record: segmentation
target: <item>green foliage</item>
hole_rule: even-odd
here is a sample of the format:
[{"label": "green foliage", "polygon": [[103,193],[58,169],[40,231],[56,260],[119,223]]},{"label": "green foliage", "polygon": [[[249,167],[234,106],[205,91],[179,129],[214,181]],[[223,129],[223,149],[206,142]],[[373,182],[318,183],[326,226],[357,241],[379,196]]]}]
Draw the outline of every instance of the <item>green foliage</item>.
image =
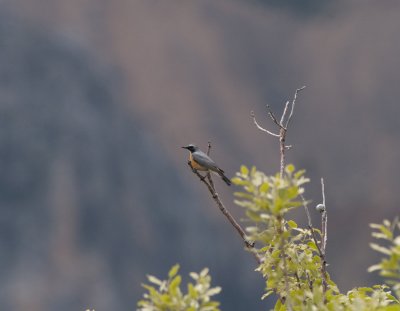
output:
[{"label": "green foliage", "polygon": [[[399,221],[390,222],[386,220],[381,224],[372,224],[373,237],[382,240],[384,244],[371,243],[371,247],[385,256],[379,263],[369,268],[370,272],[379,271],[381,276],[385,278],[387,285],[355,288],[345,293],[341,293],[326,271],[325,255],[322,244],[323,234],[317,229],[307,226],[303,228],[289,217],[292,210],[305,206],[308,202],[303,198],[304,190],[303,186],[310,180],[304,177],[305,170],[296,170],[292,164],[285,167],[285,173],[282,178],[279,173],[269,177],[254,167],[250,169],[243,165],[232,182],[242,189],[235,193],[235,203],[243,208],[247,217],[246,240],[256,242],[253,250],[263,260],[256,270],[262,274],[265,280],[265,292],[262,299],[273,296],[278,298],[273,310],[282,311],[392,311],[400,311],[400,304],[398,299],[400,295],[400,237],[398,233],[400,226]],[[153,276],[147,276],[151,285],[142,285],[148,291],[144,295],[144,299],[138,302],[139,311],[193,311],[197,310],[208,311],[218,310],[218,302],[212,301],[210,297],[221,292],[219,287],[210,288],[210,277],[206,268],[200,274],[189,273],[194,282],[187,285],[187,294],[182,293],[181,286],[182,279],[178,272],[180,266],[176,265],[169,271],[167,280],[160,280]],[[325,216],[325,206],[316,209]],[[391,289],[388,285],[392,286],[397,298],[391,294]]]},{"label": "green foliage", "polygon": [[[282,179],[279,174],[268,176],[253,167],[249,169],[243,165],[232,182],[243,189],[235,194],[236,198],[235,203],[245,209],[248,224],[246,231],[249,240],[255,241],[257,246],[254,250],[263,259],[257,270],[262,274],[266,281],[266,289],[263,299],[275,293],[278,297],[274,310],[341,310],[345,311],[368,310],[400,310],[400,305],[387,286],[381,285],[370,288],[356,288],[343,295],[325,270],[324,254],[321,250],[321,232],[314,228],[301,228],[295,221],[288,218],[291,210],[301,207],[305,204],[302,197],[304,190],[303,185],[309,181],[304,175],[304,170],[297,171],[293,165],[287,165]],[[395,274],[393,262],[397,260],[397,270],[399,257],[399,239],[394,239],[387,227],[379,227],[379,233],[377,237],[391,239],[393,245],[397,240],[397,246],[389,249],[376,245],[372,247],[391,257],[386,261],[381,262],[379,268],[385,276],[398,277],[399,269]]]},{"label": "green foliage", "polygon": [[190,272],[190,277],[195,281],[187,284],[187,293],[183,294],[181,287],[182,277],[178,274],[179,270],[179,265],[175,265],[169,271],[167,280],[161,280],[151,275],[147,276],[148,280],[152,285],[145,284],[141,285],[148,291],[143,296],[143,300],[138,301],[138,311],[215,311],[219,311],[219,303],[210,299],[211,297],[217,294],[221,291],[221,287],[211,287],[211,278],[208,273],[208,269],[206,268],[199,273]]},{"label": "green foliage", "polygon": [[377,239],[383,240],[384,245],[373,243],[370,244],[371,248],[381,253],[385,256],[379,263],[372,266],[367,270],[370,272],[375,271],[379,271],[379,274],[386,279],[387,284],[393,286],[393,289],[396,294],[397,298],[400,298],[400,237],[399,233],[400,229],[400,224],[397,218],[392,223],[385,219],[382,224],[370,224],[371,228],[375,230],[372,234],[373,237]]}]

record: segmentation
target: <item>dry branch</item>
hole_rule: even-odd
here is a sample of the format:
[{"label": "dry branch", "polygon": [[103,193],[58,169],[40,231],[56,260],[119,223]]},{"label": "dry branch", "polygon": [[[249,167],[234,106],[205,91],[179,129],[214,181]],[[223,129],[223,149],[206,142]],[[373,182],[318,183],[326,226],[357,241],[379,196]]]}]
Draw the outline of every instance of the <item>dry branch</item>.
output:
[{"label": "dry branch", "polygon": [[[284,171],[285,165],[285,151],[292,147],[286,145],[286,136],[289,124],[293,116],[294,109],[296,102],[297,97],[299,92],[303,90],[307,86],[303,86],[303,87],[296,89],[294,96],[291,102],[286,101],[284,109],[279,122],[277,119],[269,105],[267,105],[268,114],[272,120],[279,129],[279,134],[274,133],[260,126],[256,120],[255,115],[253,111],[251,111],[251,116],[256,127],[260,130],[272,136],[279,138],[280,148],[280,177],[283,178]],[[289,105],[291,105],[289,115],[287,116],[289,109]]]},{"label": "dry branch", "polygon": [[[262,260],[260,256],[256,252],[254,248],[255,244],[253,241],[248,240],[244,230],[231,214],[229,212],[224,205],[217,192],[216,191],[210,172],[207,172],[206,176],[202,176],[197,170],[192,167],[192,166],[189,160],[188,164],[192,170],[193,173],[199,177],[200,181],[204,183],[207,187],[213,199],[222,213],[228,220],[238,233],[244,242],[246,247],[254,256],[258,264],[261,264]],[[207,154],[209,155],[211,147],[210,141],[208,144],[208,149]]]}]

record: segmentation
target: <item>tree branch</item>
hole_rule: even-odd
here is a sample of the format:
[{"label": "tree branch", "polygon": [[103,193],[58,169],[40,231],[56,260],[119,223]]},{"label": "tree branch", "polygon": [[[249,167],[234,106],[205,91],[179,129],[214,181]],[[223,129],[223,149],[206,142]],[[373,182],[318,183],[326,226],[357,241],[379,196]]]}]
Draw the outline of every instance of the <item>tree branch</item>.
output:
[{"label": "tree branch", "polygon": [[[256,252],[254,248],[255,244],[253,241],[248,240],[244,230],[231,214],[229,212],[224,205],[217,192],[216,192],[214,184],[211,177],[209,171],[206,176],[202,176],[197,170],[192,167],[192,166],[189,160],[188,164],[192,170],[193,173],[199,177],[200,181],[204,183],[207,187],[213,199],[222,213],[228,220],[242,238],[245,244],[245,246],[254,256],[258,264],[262,264],[262,259]],[[209,142],[208,153],[209,154],[211,148],[211,144]],[[206,179],[207,176],[207,181]]]},{"label": "tree branch", "polygon": [[[324,235],[323,235],[321,243],[318,243],[318,242],[312,223],[309,211],[307,206],[307,202],[302,194],[299,196],[301,196],[307,217],[308,221],[308,227],[311,233],[311,235],[316,246],[321,260],[321,271],[323,290],[324,294],[326,293],[327,289],[327,280],[328,278],[326,268],[327,264],[326,260],[324,244]],[[323,186],[323,180],[321,177],[321,182]],[[318,210],[318,208],[321,204],[320,203],[317,207]],[[325,243],[325,248],[326,246],[326,241]],[[324,198],[324,194],[323,193],[323,198]],[[326,215],[326,210],[325,213]],[[324,199],[323,200],[324,203]]]},{"label": "tree branch", "polygon": [[277,137],[279,137],[279,134],[276,134],[265,129],[258,124],[256,120],[255,115],[253,111],[250,112],[252,113],[250,113],[254,123],[258,129],[269,134],[270,135]]},{"label": "tree branch", "polygon": [[280,226],[278,229],[278,234],[279,232],[281,238],[280,245],[280,250],[282,255],[283,263],[283,270],[284,276],[285,286],[286,297],[285,297],[284,298],[285,303],[287,302],[286,306],[287,306],[288,311],[292,311],[290,300],[286,300],[286,298],[287,297],[289,297],[289,285],[288,274],[287,261],[285,248],[286,240],[283,233],[284,229],[284,224],[283,224],[281,216],[278,216],[278,221],[280,222]]},{"label": "tree branch", "polygon": [[285,127],[287,128],[291,120],[293,113],[297,97],[299,92],[305,89],[307,87],[305,86],[302,87],[296,90],[294,97],[292,101],[291,111],[286,123],[286,126]]},{"label": "tree branch", "polygon": [[278,124],[278,126],[282,126],[283,124],[285,115],[286,115],[289,104],[289,102],[288,100],[285,104],[285,106],[281,117],[280,124]]},{"label": "tree branch", "polygon": [[[274,123],[280,128],[282,128],[283,127],[281,123],[278,122],[276,118],[269,105],[267,105],[268,114]],[[288,101],[285,105],[284,113],[287,109]],[[281,120],[282,119],[284,115],[283,113]]]},{"label": "tree branch", "polygon": [[[279,122],[272,111],[269,105],[267,105],[268,114],[272,120],[276,125],[279,129],[279,134],[276,134],[265,129],[260,126],[257,122],[253,111],[251,111],[251,115],[254,123],[258,129],[271,135],[279,138],[280,150],[280,177],[283,178],[285,165],[285,151],[292,147],[286,145],[286,137],[288,126],[292,118],[297,97],[299,92],[303,90],[306,86],[296,89],[292,102],[286,101],[285,106]],[[291,103],[290,112],[288,116],[287,116],[289,109]],[[286,125],[284,123],[286,119]]]},{"label": "tree branch", "polygon": [[[215,186],[211,177],[211,174],[209,170],[207,173],[207,177],[208,181],[214,192],[215,192]],[[211,147],[211,143],[209,140],[208,145],[207,155],[210,155]]]},{"label": "tree branch", "polygon": [[321,186],[323,202],[322,205],[323,205],[323,209],[321,212],[322,233],[323,238],[322,239],[322,250],[324,254],[324,256],[326,255],[327,235],[327,221],[328,221],[326,208],[325,195],[325,190],[324,181],[322,177],[321,179]]}]

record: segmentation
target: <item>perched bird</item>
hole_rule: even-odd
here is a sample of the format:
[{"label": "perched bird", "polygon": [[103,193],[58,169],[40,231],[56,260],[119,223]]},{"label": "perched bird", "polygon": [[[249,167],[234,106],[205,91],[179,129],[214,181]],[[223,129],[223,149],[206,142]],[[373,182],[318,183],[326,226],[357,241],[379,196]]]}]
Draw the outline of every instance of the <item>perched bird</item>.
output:
[{"label": "perched bird", "polygon": [[187,146],[181,148],[183,148],[189,150],[190,152],[189,160],[193,169],[200,171],[211,171],[221,176],[221,177],[228,186],[232,185],[230,179],[225,176],[224,171],[220,168],[218,166],[208,155],[199,149],[196,145],[190,144]]}]

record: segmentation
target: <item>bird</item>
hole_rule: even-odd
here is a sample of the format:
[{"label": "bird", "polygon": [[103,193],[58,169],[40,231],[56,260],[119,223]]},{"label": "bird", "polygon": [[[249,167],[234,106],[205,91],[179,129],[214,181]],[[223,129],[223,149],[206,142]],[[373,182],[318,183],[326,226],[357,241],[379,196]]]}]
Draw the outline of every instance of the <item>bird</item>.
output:
[{"label": "bird", "polygon": [[219,175],[228,186],[230,186],[231,182],[229,178],[225,176],[225,172],[210,158],[207,154],[200,150],[200,148],[193,144],[188,145],[181,148],[188,149],[190,153],[189,156],[189,161],[193,169],[200,171],[211,171]]}]

